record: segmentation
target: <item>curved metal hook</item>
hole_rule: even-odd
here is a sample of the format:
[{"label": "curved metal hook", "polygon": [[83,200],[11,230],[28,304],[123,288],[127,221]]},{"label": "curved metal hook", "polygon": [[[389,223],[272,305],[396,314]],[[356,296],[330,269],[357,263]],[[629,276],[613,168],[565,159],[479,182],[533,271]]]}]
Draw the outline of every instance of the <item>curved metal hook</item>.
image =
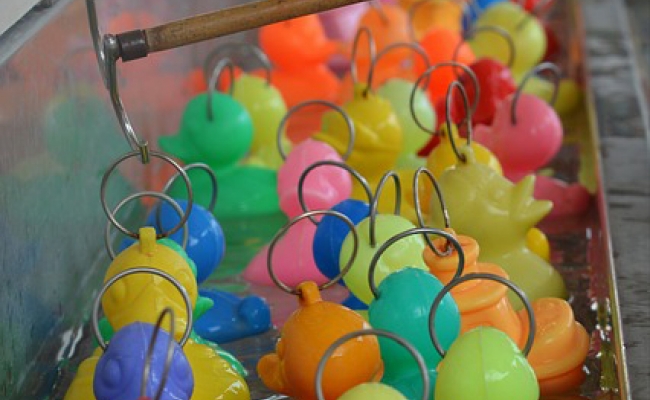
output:
[{"label": "curved metal hook", "polygon": [[414,54],[418,54],[423,60],[427,69],[431,66],[430,61],[428,56],[424,49],[420,45],[416,43],[397,42],[389,45],[379,52],[371,61],[366,86],[366,91],[371,90],[376,66],[379,61],[388,53],[400,48],[404,48],[412,50]]},{"label": "curved metal hook", "polygon": [[[133,200],[147,196],[155,197],[161,200],[167,201],[182,219],[183,215],[183,211],[179,204],[173,199],[164,193],[149,191],[145,191],[136,193],[126,197],[116,205],[112,212],[113,215],[117,214],[126,204]],[[110,221],[108,221],[105,229],[104,240],[107,251],[111,260],[115,259],[116,254],[110,242],[110,230],[112,225]],[[189,230],[187,224],[183,226],[183,240],[182,245],[183,249],[186,249],[189,238]],[[159,221],[157,226],[160,226]]]},{"label": "curved metal hook", "polygon": [[[300,176],[298,184],[298,198],[302,209],[304,213],[310,212],[305,201],[304,196],[303,187],[307,177],[310,172],[315,169],[322,166],[332,166],[344,169],[360,183],[364,189],[368,198],[369,204],[372,200],[373,194],[367,181],[360,173],[350,166],[348,164],[332,160],[322,160],[314,163],[307,167]],[[310,216],[310,219],[314,224],[318,225],[318,221]]]},{"label": "curved metal hook", "polygon": [[340,346],[357,337],[370,335],[375,336],[379,336],[393,340],[407,349],[414,358],[420,371],[423,384],[423,389],[422,400],[428,400],[430,395],[430,381],[425,361],[422,356],[412,344],[395,334],[389,331],[374,329],[366,329],[348,333],[337,340],[328,347],[320,361],[317,368],[315,381],[316,389],[316,395],[318,400],[325,400],[322,387],[322,381],[326,364],[329,359]]},{"label": "curved metal hook", "polygon": [[364,33],[368,37],[368,41],[369,59],[371,60],[375,59],[376,55],[376,45],[373,34],[369,28],[365,26],[361,26],[358,30],[355,36],[353,43],[350,66],[350,74],[353,84],[358,84],[357,57],[358,49],[361,38]]},{"label": "curved metal hook", "polygon": [[149,267],[134,267],[123,271],[117,274],[104,283],[96,297],[93,306],[91,318],[91,323],[92,329],[99,346],[106,352],[107,345],[101,334],[98,319],[99,311],[101,304],[101,300],[103,296],[114,283],[123,278],[130,275],[143,273],[156,275],[166,280],[176,287],[183,298],[185,303],[187,315],[187,325],[184,334],[179,343],[182,348],[189,338],[191,333],[193,322],[193,318],[191,301],[189,295],[184,287],[172,276],[158,269]]},{"label": "curved metal hook", "polygon": [[450,61],[435,64],[429,68],[422,74],[418,78],[414,84],[410,99],[410,110],[413,119],[420,129],[432,135],[435,135],[437,131],[437,127],[429,128],[425,126],[418,117],[415,111],[415,99],[417,91],[424,79],[428,80],[431,73],[442,67],[454,67],[461,68],[473,81],[476,96],[470,110],[472,116],[478,107],[480,96],[480,86],[475,73],[467,66],[460,63]]},{"label": "curved metal hook", "polygon": [[[141,155],[137,151],[125,154],[112,163],[103,176],[100,188],[100,198],[102,207],[110,222],[119,230],[126,235],[136,239],[139,237],[137,233],[130,231],[119,223],[109,208],[106,197],[106,187],[109,179],[119,164],[128,159]],[[187,210],[177,225],[167,232],[158,234],[156,238],[168,237],[183,227],[186,223],[189,217],[193,204],[193,192],[190,180],[184,169],[170,157],[163,153],[152,151],[150,155],[171,164],[182,177],[186,185],[188,193],[187,200]]]},{"label": "curved metal hook", "polygon": [[223,53],[238,50],[244,50],[252,53],[259,62],[265,71],[266,81],[267,85],[271,85],[271,75],[272,65],[270,60],[261,48],[253,44],[246,43],[229,42],[220,45],[210,52],[205,59],[203,66],[204,77],[210,76],[216,67],[212,65],[216,58]]},{"label": "curved metal hook", "polygon": [[392,178],[395,186],[396,199],[395,200],[395,215],[400,215],[402,193],[401,186],[401,181],[398,174],[394,171],[387,171],[380,180],[378,184],[374,195],[370,204],[369,217],[369,232],[370,244],[373,248],[377,246],[376,233],[376,220],[378,212],[379,200],[384,187],[389,179]]},{"label": "curved metal hook", "polygon": [[320,285],[318,289],[323,290],[330,287],[335,284],[343,278],[351,268],[356,258],[359,246],[359,240],[356,227],[352,221],[345,215],[336,211],[330,210],[314,210],[303,214],[293,219],[276,234],[269,245],[267,253],[267,266],[269,274],[273,282],[282,290],[290,294],[299,295],[300,293],[298,289],[290,287],[281,281],[276,275],[272,265],[272,258],[275,247],[279,241],[288,231],[294,225],[304,219],[318,215],[331,215],[342,219],[348,226],[353,236],[354,242],[353,248],[349,259],[344,268],[341,269],[339,274],[324,284]]},{"label": "curved metal hook", "polygon": [[442,301],[444,296],[448,293],[456,286],[462,283],[470,280],[481,279],[496,281],[505,285],[515,292],[525,306],[529,319],[529,334],[523,352],[526,357],[529,354],[533,344],[536,330],[535,318],[531,304],[526,295],[519,287],[509,280],[497,275],[489,273],[472,273],[461,277],[452,279],[438,294],[434,300],[429,316],[429,325],[430,335],[434,346],[443,359],[446,353],[439,342],[435,328],[435,313],[437,309]]},{"label": "curved metal hook", "polygon": [[451,113],[453,89],[458,89],[461,95],[465,109],[465,117],[464,121],[467,125],[467,146],[471,146],[472,136],[472,125],[471,121],[473,114],[469,107],[469,101],[467,93],[463,85],[458,81],[453,81],[448,88],[446,96],[446,122],[447,131],[453,151],[456,156],[460,161],[465,162],[467,161],[467,157],[458,150],[452,130]]},{"label": "curved metal hook", "polygon": [[[420,228],[426,228],[422,212],[419,196],[419,179],[421,174],[425,174],[431,182],[438,197],[440,203],[445,226],[446,230],[450,228],[450,216],[440,187],[435,177],[431,171],[424,167],[419,167],[414,174],[413,184],[414,202],[416,215]],[[450,255],[452,251],[449,241],[447,241],[446,251],[442,252],[436,247],[427,235],[424,235],[425,240],[429,248],[439,257],[445,257]]]},{"label": "curved metal hook", "polygon": [[221,76],[224,70],[227,69],[230,75],[231,79],[229,89],[229,95],[232,96],[233,95],[235,74],[234,69],[234,65],[231,59],[227,58],[219,60],[211,74],[208,85],[207,102],[207,114],[210,121],[214,121],[214,114],[212,104],[212,100],[214,93],[216,89],[215,88],[218,83]]},{"label": "curved metal hook", "polygon": [[551,106],[555,105],[558,96],[561,77],[561,72],[558,66],[549,62],[545,62],[538,65],[526,74],[514,95],[511,105],[511,125],[517,125],[516,109],[519,99],[523,93],[523,89],[528,81],[534,76],[538,76],[541,72],[546,71],[550,72],[554,78],[554,91],[550,102]]},{"label": "curved metal hook", "polygon": [[307,106],[314,105],[321,105],[332,109],[342,116],[348,129],[349,139],[348,146],[345,153],[342,156],[345,162],[350,157],[354,147],[354,143],[356,139],[356,133],[354,124],[350,116],[344,109],[330,101],[324,100],[307,100],[296,105],[290,108],[280,122],[276,136],[276,143],[278,151],[282,159],[286,161],[287,155],[282,148],[282,142],[281,137],[285,127],[289,119],[294,113]]},{"label": "curved metal hook", "polygon": [[368,275],[368,281],[370,289],[375,299],[379,297],[379,292],[374,279],[375,271],[380,258],[387,249],[395,243],[409,236],[421,234],[427,239],[429,234],[435,234],[443,237],[455,248],[458,253],[458,266],[453,279],[455,279],[461,276],[464,270],[465,260],[464,252],[461,245],[455,237],[451,234],[442,230],[431,228],[422,227],[420,228],[413,228],[402,232],[392,237],[385,242],[380,247],[375,253],[370,263]]},{"label": "curved metal hook", "polygon": [[146,398],[146,389],[150,373],[151,364],[153,357],[154,347],[159,333],[162,328],[162,323],[165,316],[169,314],[170,320],[170,339],[168,343],[166,357],[163,371],[159,385],[153,400],[160,400],[169,375],[173,358],[175,348],[173,347],[175,332],[175,315],[172,308],[166,307],[161,313],[156,323],[152,337],[148,347],[143,370],[143,374],[140,393],[141,398]]},{"label": "curved metal hook", "polygon": [[[187,174],[191,170],[196,169],[204,171],[209,177],[212,184],[212,194],[210,202],[207,208],[210,212],[214,213],[217,201],[218,195],[218,184],[216,175],[209,165],[202,163],[192,163],[184,166],[183,169]],[[169,179],[165,185],[162,190],[163,193],[167,193],[175,181],[181,175],[178,172]]]}]

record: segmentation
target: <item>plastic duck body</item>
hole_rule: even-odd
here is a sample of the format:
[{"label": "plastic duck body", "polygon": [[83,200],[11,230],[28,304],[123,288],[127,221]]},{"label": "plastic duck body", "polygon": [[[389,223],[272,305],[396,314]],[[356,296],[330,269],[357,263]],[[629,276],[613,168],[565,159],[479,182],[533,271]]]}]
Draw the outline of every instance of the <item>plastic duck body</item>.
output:
[{"label": "plastic duck body", "polygon": [[250,400],[251,396],[248,386],[244,378],[232,367],[230,363],[220,356],[211,348],[206,345],[197,343],[190,338],[183,349],[188,360],[194,372],[194,391],[191,400]]},{"label": "plastic duck body", "polygon": [[540,390],[533,369],[517,347],[506,334],[494,328],[480,327],[461,335],[450,347],[445,358],[440,365],[435,392],[435,400],[501,400],[506,399],[529,400],[539,400]]},{"label": "plastic duck body", "polygon": [[[478,28],[486,26],[497,26],[507,31],[511,36],[515,46],[515,57],[511,72],[516,76],[525,74],[540,62],[546,51],[546,37],[543,27],[537,19],[529,14],[517,4],[505,1],[493,5],[485,10],[477,19],[474,27]],[[494,40],[493,35],[478,35],[469,41],[478,58],[491,57],[505,64],[508,62],[511,52],[506,42],[502,40]],[[526,24],[520,25],[522,20],[526,20]]]},{"label": "plastic duck body", "polygon": [[[533,198],[534,177],[530,176],[515,185],[486,166],[471,161],[471,157],[467,163],[462,163],[442,174],[438,182],[444,194],[450,217],[458,234],[469,236],[475,239],[481,247],[479,261],[497,264],[505,270],[513,282],[523,290],[531,301],[545,297],[554,297],[565,298],[567,294],[562,277],[551,265],[528,249],[526,242],[527,232],[549,212],[552,206],[548,201],[538,201]],[[444,226],[439,213],[432,213],[431,218],[434,227]],[[521,302],[514,295],[508,295],[516,309],[521,308]],[[432,209],[440,209],[439,200],[433,195],[432,202]]]},{"label": "plastic duck body", "polygon": [[[425,360],[431,381],[431,390],[435,387],[437,374],[436,370],[441,358],[433,346],[429,333],[429,311],[436,296],[443,287],[442,283],[426,271],[407,267],[391,274],[382,281],[378,288],[379,296],[369,304],[369,321],[374,328],[391,331],[415,346]],[[380,337],[379,341],[385,366],[383,382],[398,389],[409,398],[418,398],[411,396],[420,392],[422,386],[419,368],[410,355],[401,347],[392,341]],[[461,319],[459,311],[454,300],[450,295],[445,295],[436,315],[436,332],[444,348],[450,346],[460,333]]]},{"label": "plastic duck body", "polygon": [[[203,162],[209,165],[217,176],[219,184],[219,199],[214,214],[220,219],[225,218],[250,217],[271,214],[279,210],[276,189],[277,173],[271,169],[237,164],[242,161],[251,148],[253,133],[253,124],[250,116],[246,110],[238,101],[227,95],[216,92],[198,95],[189,102],[184,113],[179,133],[175,136],[164,136],[159,138],[159,144],[163,150],[179,158],[185,163]],[[208,204],[212,193],[212,183],[207,175],[201,171],[189,171],[197,203]],[[168,192],[173,198],[186,198],[187,192],[182,182],[176,182]],[[208,96],[211,96],[212,120],[208,113]]]},{"label": "plastic duck body", "polygon": [[[136,322],[121,329],[115,334],[105,352],[100,358],[96,366],[93,383],[94,391],[97,400],[109,400],[132,399],[139,398],[148,351],[155,328],[152,324]],[[172,341],[173,353],[169,366],[169,374],[167,378],[160,398],[166,400],[190,400],[194,384],[192,369],[180,346],[169,335],[165,330],[161,328],[153,346],[153,351],[150,363],[150,374],[147,378],[146,394],[151,397],[157,392],[166,366],[169,342]]]},{"label": "plastic duck body", "polygon": [[[187,324],[187,319],[183,297],[171,283],[150,274],[134,274],[121,279],[113,284],[107,291],[102,300],[102,307],[111,326],[117,331],[134,322],[147,322],[154,325],[158,317],[165,307],[170,307],[174,310],[176,331],[175,339],[180,341]],[[121,272],[130,268],[141,267],[156,268],[170,275],[185,287],[191,301],[191,308],[194,309],[198,298],[196,278],[186,260],[176,251],[164,245],[157,243],[154,228],[141,228],[139,241],[119,254],[113,261],[106,272],[104,282]]]},{"label": "plastic duck body", "polygon": [[[250,153],[246,162],[250,164],[277,170],[282,163],[280,155],[276,148],[276,137],[279,124],[288,109],[278,89],[260,77],[247,74],[242,74],[235,82],[233,88],[233,98],[241,103],[246,109],[251,118],[254,133],[250,149]],[[289,148],[289,141],[283,137],[283,148]]]},{"label": "plastic duck body", "polygon": [[[355,296],[368,305],[373,298],[368,282],[368,274],[371,261],[379,246],[393,236],[404,231],[415,228],[413,224],[403,217],[387,214],[378,214],[376,220],[376,247],[371,245],[369,232],[370,218],[366,218],[357,225],[359,240],[357,255],[350,270],[343,278],[346,285]],[[389,275],[407,265],[411,267],[427,270],[421,255],[425,245],[424,241],[421,236],[409,236],[390,247],[382,256],[377,264],[375,272],[375,282],[378,284]],[[349,234],[344,241],[341,249],[339,263],[344,266],[348,261],[353,248],[353,240]]]},{"label": "plastic duck body", "polygon": [[[275,391],[302,400],[315,400],[315,375],[318,364],[326,350],[332,343],[345,334],[368,327],[367,323],[355,312],[337,304],[328,302],[322,300],[315,282],[304,282],[298,288],[300,295],[300,308],[293,313],[282,328],[281,336],[276,346],[276,352],[262,357],[257,365],[257,371],[265,385]],[[383,372],[383,365],[381,361],[377,337],[362,337],[341,346],[334,357],[327,363],[322,383],[326,399],[336,399],[348,390],[359,384],[380,379]]]},{"label": "plastic duck body", "polygon": [[[488,326],[496,328],[505,333],[522,349],[527,338],[518,315],[513,308],[506,295],[508,288],[500,283],[489,280],[475,280],[466,282],[453,288],[451,293],[460,310],[462,325],[461,332],[465,333],[479,326]],[[469,236],[457,236],[465,256],[465,267],[462,275],[470,273],[490,273],[507,279],[508,275],[502,268],[494,264],[478,262],[479,252],[479,244]],[[443,284],[448,284],[455,274],[458,261],[458,253],[454,251],[450,256],[440,257],[427,247],[424,251],[423,256],[431,273],[437,277]],[[445,248],[445,240],[436,239],[434,243],[442,252]]]},{"label": "plastic duck body", "polygon": [[224,343],[251,336],[265,332],[271,328],[271,318],[270,309],[265,300],[257,296],[249,296],[242,299],[232,294],[222,291],[201,289],[199,294],[212,300],[214,304],[204,315],[197,319],[194,328],[197,334],[207,340],[217,343]]}]

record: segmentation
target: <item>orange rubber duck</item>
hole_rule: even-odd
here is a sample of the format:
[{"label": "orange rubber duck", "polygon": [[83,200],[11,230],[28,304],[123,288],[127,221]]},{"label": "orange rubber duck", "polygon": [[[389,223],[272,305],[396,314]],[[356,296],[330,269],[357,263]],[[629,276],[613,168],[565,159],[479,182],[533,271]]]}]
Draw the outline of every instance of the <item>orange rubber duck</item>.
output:
[{"label": "orange rubber duck", "polygon": [[[333,55],[341,51],[339,44],[327,38],[321,22],[317,15],[309,15],[262,27],[259,31],[259,44],[274,65],[271,75],[271,82],[281,93],[288,109],[309,99],[318,99],[336,103],[341,84],[339,78],[328,68],[327,63]],[[322,110],[318,110],[316,116],[314,112],[306,116],[302,113],[294,118],[288,128],[287,135],[294,142],[299,142],[307,138],[310,132],[318,131]]]},{"label": "orange rubber duck", "polygon": [[[531,303],[536,323],[536,335],[528,359],[535,372],[542,395],[554,395],[563,393],[580,386],[586,377],[583,368],[590,342],[588,334],[583,326],[576,322],[570,304],[564,300],[556,298],[541,298]],[[452,296],[456,302],[461,313],[461,334],[480,326],[489,326],[500,330],[507,334],[522,349],[528,336],[528,317],[525,308],[516,313],[506,294],[507,287],[493,281],[485,280],[476,280],[462,283],[451,290]],[[477,262],[479,251],[479,244],[471,237],[458,235],[457,238],[463,248],[466,262],[463,275],[474,273],[491,273],[507,279],[508,275],[502,268],[495,264]],[[449,256],[439,257],[428,246],[423,253],[423,257],[431,272],[444,284],[449,283],[457,270],[458,256],[455,251]],[[438,239],[432,242],[443,253],[447,242],[443,239]]]},{"label": "orange rubber duck", "polygon": [[[272,390],[299,400],[316,400],[315,381],[316,372],[319,362],[327,350],[337,339],[350,332],[370,328],[359,314],[339,304],[322,300],[318,287],[313,281],[307,281],[298,286],[300,308],[293,313],[282,328],[281,336],[276,346],[276,352],[262,357],[257,366],[257,372],[266,386]],[[322,381],[325,400],[336,400],[352,387],[367,382],[380,380],[383,374],[383,364],[381,360],[378,339],[373,336],[363,336],[341,346],[327,364]]]}]

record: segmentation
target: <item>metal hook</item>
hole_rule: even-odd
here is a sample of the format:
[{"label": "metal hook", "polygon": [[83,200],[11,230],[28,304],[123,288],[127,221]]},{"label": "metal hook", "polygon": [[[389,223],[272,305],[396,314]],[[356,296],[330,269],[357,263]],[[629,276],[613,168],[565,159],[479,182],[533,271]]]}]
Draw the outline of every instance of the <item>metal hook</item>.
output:
[{"label": "metal hook", "polygon": [[[414,172],[413,187],[415,212],[420,227],[425,228],[426,226],[422,213],[421,205],[419,195],[419,182],[421,174],[425,174],[431,182],[437,195],[438,199],[440,203],[445,226],[446,230],[450,228],[450,216],[440,187],[437,180],[431,171],[424,167],[420,167]],[[427,235],[423,235],[430,249],[439,257],[450,256],[452,249],[448,240],[445,251],[441,252],[433,243]]]},{"label": "metal hook", "polygon": [[453,151],[458,159],[463,162],[467,161],[465,154],[460,153],[456,145],[452,130],[451,113],[453,89],[458,89],[461,94],[462,99],[465,110],[465,119],[461,123],[465,122],[467,126],[467,140],[466,145],[471,147],[472,135],[472,125],[471,121],[473,114],[469,107],[469,101],[467,93],[463,85],[458,81],[453,81],[448,88],[446,96],[446,122],[447,131]]},{"label": "metal hook", "polygon": [[163,371],[158,389],[154,398],[154,400],[160,400],[169,375],[174,353],[175,319],[175,315],[172,308],[166,307],[161,313],[157,320],[151,340],[148,347],[143,372],[140,394],[141,397],[146,398],[146,389],[150,373],[151,364],[153,357],[154,347],[159,333],[162,328],[162,323],[166,315],[169,315],[170,319],[170,336],[167,348],[167,352]]},{"label": "metal hook", "polygon": [[501,283],[508,287],[517,294],[520,298],[526,309],[529,319],[529,334],[523,352],[523,354],[527,357],[532,347],[534,340],[536,327],[535,318],[531,304],[526,295],[519,287],[509,280],[497,275],[489,273],[472,273],[461,277],[452,279],[447,285],[443,287],[434,300],[429,316],[429,326],[430,334],[434,347],[443,359],[446,353],[442,347],[438,339],[435,329],[435,313],[445,295],[451,291],[454,287],[462,283],[470,280],[481,279],[490,280]]},{"label": "metal hook", "polygon": [[[138,192],[125,198],[113,209],[112,214],[115,215],[128,203],[133,200],[144,197],[149,196],[158,198],[167,202],[171,205],[178,214],[181,219],[183,215],[183,211],[179,204],[173,199],[164,193],[149,191]],[[110,237],[111,223],[109,220],[106,225],[104,237],[105,246],[111,260],[115,259],[116,254],[110,242]],[[187,225],[183,225],[183,240],[182,245],[183,249],[186,249],[189,238],[189,230]]]},{"label": "metal hook", "polygon": [[427,79],[427,85],[430,74],[442,67],[454,67],[461,68],[473,81],[476,96],[470,110],[472,115],[474,114],[478,106],[480,98],[480,86],[475,73],[467,66],[457,62],[450,61],[435,64],[429,68],[421,75],[418,78],[414,84],[410,99],[410,111],[413,119],[420,129],[432,135],[435,135],[437,131],[437,127],[430,128],[426,127],[418,117],[415,111],[415,99],[417,91],[424,79]]},{"label": "metal hook", "polygon": [[378,184],[374,195],[370,204],[369,219],[369,230],[370,244],[373,249],[377,245],[376,234],[376,220],[378,212],[379,200],[384,187],[388,179],[392,178],[395,186],[395,192],[396,194],[394,215],[400,215],[402,191],[401,188],[401,181],[398,174],[394,171],[387,171],[380,180]]},{"label": "metal hook", "polygon": [[469,40],[476,37],[477,34],[487,32],[495,33],[506,41],[510,51],[507,67],[511,69],[514,64],[516,56],[516,47],[512,35],[504,29],[498,26],[489,25],[471,29],[466,32],[463,37],[463,40],[459,42],[455,49],[451,60],[456,62],[461,45]]},{"label": "metal hook", "polygon": [[305,107],[312,105],[321,105],[332,109],[342,116],[348,129],[348,133],[349,137],[348,146],[345,153],[341,156],[345,161],[349,159],[353,150],[356,137],[355,126],[350,116],[344,109],[330,101],[322,100],[307,100],[296,105],[290,108],[280,122],[276,136],[276,143],[278,151],[282,159],[286,161],[287,155],[282,148],[282,134],[289,119],[294,113]]},{"label": "metal hook", "polygon": [[376,57],[376,45],[373,34],[369,28],[365,26],[361,26],[358,30],[355,36],[353,43],[350,66],[350,74],[352,81],[354,85],[358,84],[357,57],[358,49],[361,37],[365,33],[368,38],[369,59],[372,60]]},{"label": "metal hook", "polygon": [[[123,225],[119,223],[109,208],[106,197],[106,187],[109,179],[117,166],[126,160],[141,155],[137,151],[125,154],[112,163],[103,176],[100,188],[100,196],[102,207],[110,222],[119,230],[126,235],[138,239],[139,235],[126,229]],[[163,153],[152,151],[150,155],[171,164],[182,177],[186,185],[188,193],[187,200],[187,210],[177,225],[167,232],[157,234],[157,238],[167,237],[173,234],[185,225],[189,217],[193,203],[193,192],[189,178],[184,169],[170,157]]]},{"label": "metal hook", "polygon": [[514,95],[511,105],[511,125],[517,125],[516,108],[524,88],[529,79],[540,74],[541,72],[546,71],[550,72],[554,78],[554,91],[550,102],[551,106],[555,105],[558,96],[561,77],[561,72],[558,66],[549,62],[545,62],[538,65],[526,74]]},{"label": "metal hook", "polygon": [[423,60],[427,69],[430,67],[430,61],[428,56],[424,49],[418,44],[414,43],[399,42],[397,43],[393,43],[389,45],[382,50],[371,60],[370,67],[367,80],[366,88],[366,92],[372,90],[372,85],[376,66],[380,59],[390,52],[400,48],[404,48],[412,50],[414,54],[418,54]]},{"label": "metal hook", "polygon": [[137,136],[124,107],[119,91],[118,84],[116,60],[118,52],[114,49],[119,45],[114,35],[105,35],[103,40],[105,52],[105,67],[107,84],[112,104],[115,112],[117,116],[120,127],[125,137],[133,150],[138,151],[143,164],[147,164],[150,160],[150,152],[147,140],[140,140]]},{"label": "metal hook", "polygon": [[214,114],[212,104],[212,98],[216,89],[215,88],[218,83],[223,71],[227,68],[231,78],[229,90],[229,95],[232,96],[233,95],[235,74],[234,69],[234,65],[228,57],[223,59],[219,60],[211,74],[208,85],[207,102],[207,114],[210,121],[214,121]]},{"label": "metal hook", "polygon": [[225,43],[217,47],[209,53],[204,62],[203,67],[204,76],[209,77],[216,67],[213,67],[213,62],[221,53],[239,50],[251,52],[259,62],[265,71],[267,87],[271,85],[271,75],[272,65],[270,60],[264,51],[259,47],[253,44],[245,43],[229,42],[231,43]]},{"label": "metal hook", "polygon": [[96,297],[94,303],[91,318],[91,323],[94,335],[99,345],[104,352],[106,349],[107,345],[102,336],[99,326],[98,317],[101,304],[101,300],[103,296],[114,283],[126,276],[143,273],[156,275],[166,280],[176,287],[183,298],[185,303],[187,316],[187,325],[183,336],[179,342],[179,346],[183,347],[189,338],[191,333],[193,323],[192,306],[189,295],[184,287],[172,276],[158,269],[149,267],[134,267],[123,271],[117,274],[104,283]]},{"label": "metal hook", "polygon": [[[316,168],[323,166],[332,166],[341,168],[349,172],[362,186],[367,196],[369,204],[372,200],[372,192],[367,181],[360,173],[350,166],[348,164],[332,160],[322,160],[314,163],[307,167],[300,176],[298,184],[298,198],[301,206],[304,213],[310,212],[304,198],[303,186],[309,173]],[[310,216],[310,220],[316,225],[320,222]]]},{"label": "metal hook", "polygon": [[422,356],[418,351],[411,343],[392,332],[384,330],[374,329],[365,329],[348,333],[342,336],[328,347],[320,361],[317,368],[315,381],[316,389],[316,395],[318,400],[324,400],[325,398],[323,393],[322,382],[326,364],[329,359],[340,346],[352,339],[362,336],[378,336],[393,340],[404,347],[414,358],[420,371],[423,384],[423,389],[422,400],[428,400],[430,395],[430,381],[425,361]]},{"label": "metal hook", "polygon": [[102,79],[107,90],[109,86],[108,82],[106,69],[107,63],[107,58],[105,52],[103,37],[99,29],[95,0],[86,0],[88,21],[95,54]]},{"label": "metal hook", "polygon": [[461,245],[453,234],[434,228],[421,227],[417,228],[413,228],[402,232],[392,237],[385,242],[380,247],[375,253],[370,263],[368,275],[368,281],[370,289],[375,299],[379,298],[379,291],[374,280],[376,267],[381,257],[386,250],[395,243],[407,237],[418,234],[422,234],[427,239],[429,234],[432,234],[442,236],[454,247],[458,254],[458,266],[453,279],[455,279],[461,276],[464,270],[465,260],[464,252]]},{"label": "metal hook", "polygon": [[288,231],[294,225],[304,219],[318,215],[331,215],[342,219],[348,226],[353,236],[354,242],[353,248],[349,259],[345,266],[341,269],[339,274],[327,282],[319,286],[319,290],[323,290],[335,284],[343,278],[351,268],[356,257],[359,247],[359,240],[357,230],[355,225],[348,217],[341,213],[331,210],[314,210],[300,215],[293,219],[276,234],[269,245],[267,253],[267,266],[269,274],[273,282],[282,290],[290,294],[296,295],[300,294],[299,290],[290,287],[281,281],[275,273],[272,264],[272,258],[275,247],[279,241]]}]

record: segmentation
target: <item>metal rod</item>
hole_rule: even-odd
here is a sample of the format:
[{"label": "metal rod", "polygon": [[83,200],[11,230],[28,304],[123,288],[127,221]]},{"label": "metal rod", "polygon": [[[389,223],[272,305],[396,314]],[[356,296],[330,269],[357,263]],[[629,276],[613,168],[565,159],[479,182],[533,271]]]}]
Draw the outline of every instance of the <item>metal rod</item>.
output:
[{"label": "metal rod", "polygon": [[124,38],[120,51],[120,57],[125,61],[145,57],[149,53],[157,52],[207,40],[226,35],[310,14],[317,13],[368,0],[264,0],[195,16],[147,29],[128,32],[118,35],[118,39]]}]

